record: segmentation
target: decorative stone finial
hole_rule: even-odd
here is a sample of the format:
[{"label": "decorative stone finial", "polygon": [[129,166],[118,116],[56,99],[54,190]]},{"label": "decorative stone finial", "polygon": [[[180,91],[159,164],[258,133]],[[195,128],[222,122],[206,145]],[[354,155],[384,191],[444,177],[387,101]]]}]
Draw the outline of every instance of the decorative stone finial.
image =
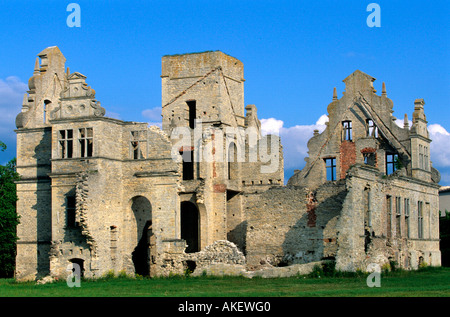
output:
[{"label": "decorative stone finial", "polygon": [[34,73],[32,74],[38,74],[39,72],[40,66],[39,61],[39,57],[37,57],[35,62]]},{"label": "decorative stone finial", "polygon": [[334,87],[333,94],[333,101],[337,100],[338,99],[337,96],[337,92],[336,87]]},{"label": "decorative stone finial", "polygon": [[382,96],[386,96],[387,94],[386,93],[386,89],[385,82],[382,82]]},{"label": "decorative stone finial", "polygon": [[405,114],[404,117],[404,127],[405,129],[409,129],[409,123],[407,114]]}]

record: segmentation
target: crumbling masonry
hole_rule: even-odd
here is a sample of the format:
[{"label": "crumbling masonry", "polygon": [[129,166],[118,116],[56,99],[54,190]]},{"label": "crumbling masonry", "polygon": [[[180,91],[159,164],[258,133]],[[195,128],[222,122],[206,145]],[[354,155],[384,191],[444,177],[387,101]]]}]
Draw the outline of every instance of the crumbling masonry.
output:
[{"label": "crumbling masonry", "polygon": [[326,259],[334,259],[339,270],[365,269],[369,263],[383,264],[392,261],[405,268],[417,268],[421,262],[440,266],[438,207],[439,172],[432,167],[429,153],[430,145],[423,99],[416,99],[411,128],[406,117],[402,128],[394,122],[392,101],[388,98],[384,86],[380,97],[371,85],[375,79],[357,70],[345,79],[346,88],[342,98],[338,99],[336,91],[328,108],[329,121],[323,133],[316,131],[308,143],[309,153],[304,169],[298,172],[284,185],[282,148],[278,135],[263,136],[255,105],[244,105],[244,79],[242,62],[219,51],[167,56],[162,57],[162,129],[144,123],[123,121],[105,117],[105,110],[95,96],[95,91],[87,85],[85,75],[65,69],[65,58],[57,47],[49,47],[38,55],[21,111],[16,118],[17,134],[17,169],[22,178],[17,183],[19,216],[16,275],[20,279],[34,279],[49,275],[63,277],[68,275],[71,262],[79,264],[85,277],[98,277],[111,271],[149,276],[179,274],[188,269],[197,274],[206,273],[248,274],[252,272],[271,272],[278,267],[292,273],[303,264],[307,266]]}]

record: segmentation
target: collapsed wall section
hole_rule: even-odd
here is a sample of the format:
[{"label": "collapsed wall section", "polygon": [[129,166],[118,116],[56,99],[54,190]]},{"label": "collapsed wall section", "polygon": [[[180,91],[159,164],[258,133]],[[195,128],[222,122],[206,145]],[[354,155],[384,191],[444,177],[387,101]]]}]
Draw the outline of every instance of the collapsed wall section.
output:
[{"label": "collapsed wall section", "polygon": [[338,245],[338,234],[336,230],[336,224],[339,217],[343,202],[347,194],[344,182],[325,183],[313,192],[304,187],[287,187],[273,188],[259,194],[246,194],[247,225],[246,248],[247,265],[249,269],[258,269],[267,265],[278,266],[306,263],[335,258]]}]

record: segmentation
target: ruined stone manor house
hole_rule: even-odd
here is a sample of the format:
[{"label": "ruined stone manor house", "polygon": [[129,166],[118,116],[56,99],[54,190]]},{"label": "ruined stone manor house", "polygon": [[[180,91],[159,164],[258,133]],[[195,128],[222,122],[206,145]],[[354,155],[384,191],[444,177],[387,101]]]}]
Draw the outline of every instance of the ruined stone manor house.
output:
[{"label": "ruined stone manor house", "polygon": [[[388,98],[384,84],[380,96],[373,87],[374,78],[358,70],[344,79],[345,90],[339,99],[335,90],[327,109],[329,120],[323,132],[315,131],[308,143],[309,152],[304,169],[297,171],[284,186],[282,146],[271,147],[266,154],[255,150],[266,144],[278,144],[280,138],[274,135],[262,136],[255,105],[244,105],[244,78],[242,62],[219,51],[167,56],[162,57],[162,129],[139,122],[129,122],[105,117],[105,110],[95,96],[96,92],[86,84],[86,77],[65,67],[65,58],[57,47],[50,47],[39,53],[21,111],[16,118],[17,134],[17,170],[21,177],[17,184],[19,224],[17,250],[16,277],[20,279],[36,279],[47,275],[63,277],[69,275],[68,264],[77,263],[85,277],[98,277],[112,271],[151,276],[183,273],[187,268],[195,272],[213,272],[214,265],[242,272],[256,272],[332,259],[339,270],[365,269],[369,263],[385,264],[394,261],[401,267],[415,269],[423,262],[432,265],[440,265],[438,214],[439,172],[433,168],[430,159],[430,144],[423,98],[414,102],[411,127],[406,116],[402,127],[396,124],[393,115],[393,102]],[[178,127],[194,131],[197,127],[201,119],[201,139],[190,137],[182,142],[172,134]],[[225,132],[229,127],[249,132],[243,144]],[[207,148],[211,154],[208,160],[195,160]]]}]

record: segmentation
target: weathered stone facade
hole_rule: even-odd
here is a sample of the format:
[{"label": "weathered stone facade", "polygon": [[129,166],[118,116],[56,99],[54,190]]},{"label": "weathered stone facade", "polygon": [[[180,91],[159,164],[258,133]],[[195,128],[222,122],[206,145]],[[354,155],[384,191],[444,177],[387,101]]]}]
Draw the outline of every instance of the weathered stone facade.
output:
[{"label": "weathered stone facade", "polygon": [[392,102],[383,91],[381,96],[376,95],[372,85],[373,78],[357,71],[344,80],[347,86],[343,98],[334,97],[328,108],[329,124],[323,133],[316,132],[308,144],[310,156],[304,169],[293,176],[284,187],[282,146],[278,135],[263,136],[255,105],[244,105],[244,79],[242,62],[219,51],[167,56],[162,57],[162,129],[144,123],[123,121],[105,117],[105,110],[95,98],[95,91],[87,85],[85,75],[65,69],[65,58],[57,47],[49,47],[39,54],[21,112],[17,117],[17,169],[22,179],[17,183],[18,201],[17,208],[21,218],[18,234],[16,277],[20,279],[33,279],[45,276],[66,276],[69,263],[79,263],[85,277],[98,277],[111,271],[153,276],[158,275],[181,274],[188,269],[196,274],[209,273],[273,276],[305,272],[324,259],[334,259],[341,270],[355,270],[373,262],[380,263],[395,260],[400,266],[415,268],[421,260],[433,265],[440,265],[438,218],[438,172],[431,167],[428,136],[422,100],[417,100],[412,127],[397,128],[392,118]]}]

